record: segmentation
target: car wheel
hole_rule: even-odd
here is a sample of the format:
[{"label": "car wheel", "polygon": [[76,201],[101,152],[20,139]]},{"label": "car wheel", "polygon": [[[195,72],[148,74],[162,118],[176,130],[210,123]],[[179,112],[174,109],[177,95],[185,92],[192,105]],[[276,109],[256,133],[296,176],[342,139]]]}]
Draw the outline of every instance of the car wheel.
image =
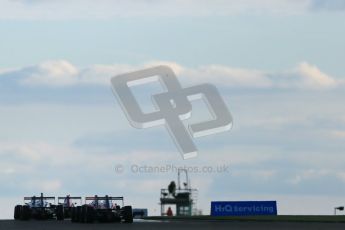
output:
[{"label": "car wheel", "polygon": [[92,223],[94,220],[94,215],[95,211],[93,207],[89,206],[85,206],[85,222],[88,223]]},{"label": "car wheel", "polygon": [[17,220],[21,218],[21,213],[22,205],[16,205],[14,211],[14,219]]},{"label": "car wheel", "polygon": [[25,206],[21,206],[21,208],[20,215],[21,213],[20,219],[23,220],[29,220],[31,216],[31,211],[29,206],[27,205],[23,205]]},{"label": "car wheel", "polygon": [[57,205],[56,208],[56,219],[60,221],[60,220],[64,220],[64,209],[62,205]]},{"label": "car wheel", "polygon": [[123,209],[123,219],[124,223],[133,223],[133,216],[132,207],[130,206],[124,206]]},{"label": "car wheel", "polygon": [[73,207],[71,209],[71,220],[72,222],[76,222],[76,209],[77,208]]},{"label": "car wheel", "polygon": [[77,206],[79,207],[76,207],[76,222],[81,222],[82,216],[81,215],[81,211],[82,207],[81,206]]}]

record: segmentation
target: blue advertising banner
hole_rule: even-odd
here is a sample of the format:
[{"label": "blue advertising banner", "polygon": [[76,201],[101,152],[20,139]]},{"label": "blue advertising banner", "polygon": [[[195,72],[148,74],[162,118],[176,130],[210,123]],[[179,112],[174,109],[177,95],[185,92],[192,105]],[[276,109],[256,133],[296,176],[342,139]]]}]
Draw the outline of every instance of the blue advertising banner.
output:
[{"label": "blue advertising banner", "polygon": [[267,215],[277,215],[277,205],[276,201],[215,201],[211,202],[211,216],[246,216]]}]

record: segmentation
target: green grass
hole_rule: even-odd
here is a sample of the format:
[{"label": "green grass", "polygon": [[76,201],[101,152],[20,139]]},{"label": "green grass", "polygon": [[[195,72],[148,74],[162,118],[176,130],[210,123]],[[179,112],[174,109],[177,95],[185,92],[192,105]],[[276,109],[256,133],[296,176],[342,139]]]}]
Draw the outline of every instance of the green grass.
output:
[{"label": "green grass", "polygon": [[155,216],[144,218],[150,220],[165,220],[188,221],[201,221],[205,220],[214,221],[265,221],[286,222],[324,222],[345,223],[345,215],[333,216],[327,215],[329,216],[313,215],[298,215],[294,216],[290,215],[266,216],[259,216],[237,217],[214,217],[204,215],[206,216],[177,217],[176,216],[172,217],[167,217]]}]

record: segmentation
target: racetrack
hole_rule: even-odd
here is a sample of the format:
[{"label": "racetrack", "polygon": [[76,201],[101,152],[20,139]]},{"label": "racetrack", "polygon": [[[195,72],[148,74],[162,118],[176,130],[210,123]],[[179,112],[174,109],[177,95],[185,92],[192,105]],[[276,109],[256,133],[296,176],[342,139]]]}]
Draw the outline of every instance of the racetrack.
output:
[{"label": "racetrack", "polygon": [[269,229],[290,230],[292,229],[297,230],[308,230],[323,229],[327,230],[338,229],[345,229],[345,223],[314,223],[292,222],[260,222],[250,221],[246,222],[232,221],[168,221],[161,222],[157,221],[136,221],[132,224],[108,223],[100,223],[88,224],[72,223],[69,221],[24,221],[4,220],[0,220],[0,230],[80,230],[93,230],[128,229],[148,230],[155,229],[162,229],[166,230],[175,229],[183,230],[184,229],[189,230],[198,229],[222,229],[227,230],[231,229],[248,230],[271,230]]}]

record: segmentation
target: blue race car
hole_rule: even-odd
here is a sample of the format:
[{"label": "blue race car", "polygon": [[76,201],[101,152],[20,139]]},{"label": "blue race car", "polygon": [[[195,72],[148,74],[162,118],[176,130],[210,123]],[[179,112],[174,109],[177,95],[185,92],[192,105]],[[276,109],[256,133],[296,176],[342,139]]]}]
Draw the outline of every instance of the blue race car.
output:
[{"label": "blue race car", "polygon": [[24,205],[16,205],[14,211],[14,219],[16,220],[44,219],[51,219],[64,220],[64,210],[63,205],[55,205],[55,197],[44,197],[42,192],[41,195],[42,196],[24,197]]},{"label": "blue race car", "polygon": [[[91,223],[95,221],[104,222],[117,222],[132,223],[133,219],[132,206],[124,206],[124,201],[123,197],[115,197],[105,196],[103,197],[95,196],[93,197],[85,197],[85,204],[81,206],[74,207],[72,208],[71,217],[72,222]],[[118,202],[122,202],[122,207],[117,203]]]}]

